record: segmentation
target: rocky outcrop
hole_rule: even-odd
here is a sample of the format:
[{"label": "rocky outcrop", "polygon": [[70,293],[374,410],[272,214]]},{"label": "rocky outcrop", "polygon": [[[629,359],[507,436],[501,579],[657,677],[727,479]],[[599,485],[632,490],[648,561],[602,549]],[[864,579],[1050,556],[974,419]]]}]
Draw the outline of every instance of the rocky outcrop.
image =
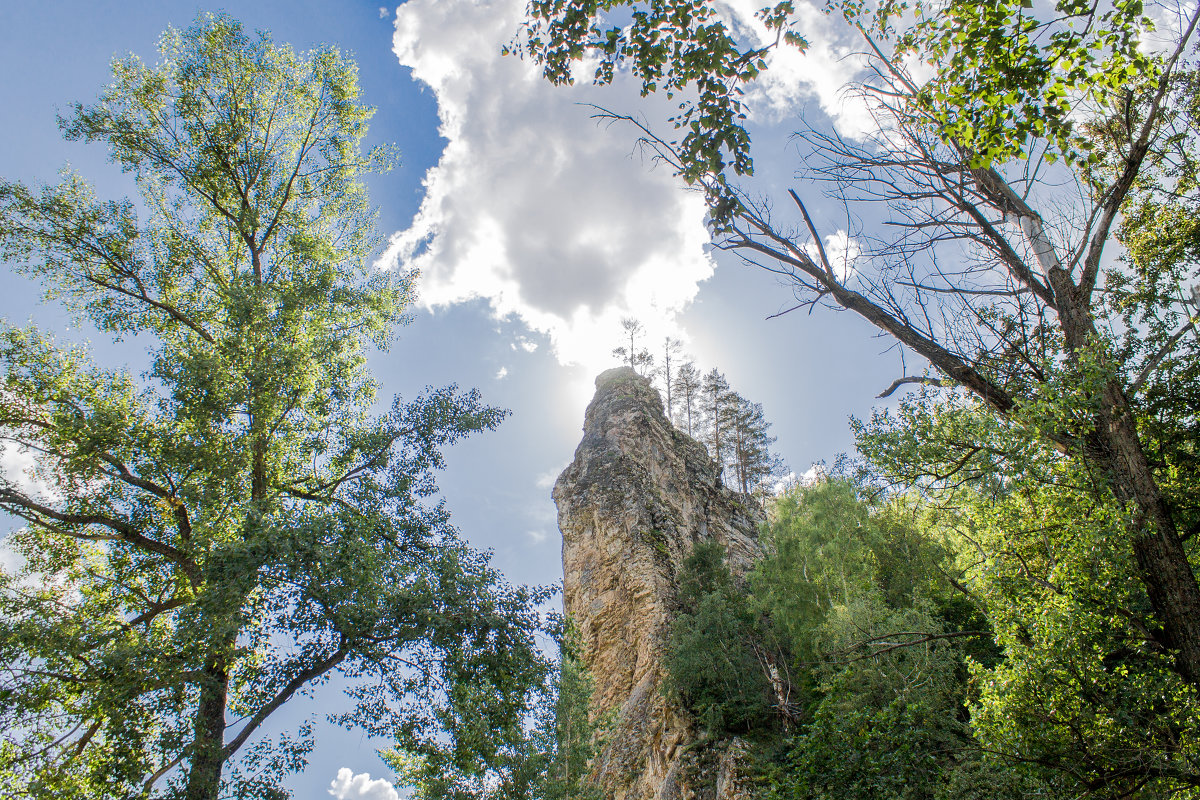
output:
[{"label": "rocky outcrop", "polygon": [[690,797],[683,766],[684,751],[693,740],[687,717],[669,704],[660,689],[663,677],[661,657],[668,634],[679,569],[696,541],[709,538],[722,542],[734,571],[747,568],[757,553],[758,511],[741,496],[721,486],[719,471],[702,446],[667,422],[658,393],[630,368],[608,370],[596,379],[597,392],[586,412],[583,437],[573,461],[559,477],[553,491],[563,538],[564,608],[579,632],[583,659],[594,680],[592,714],[610,720],[605,745],[594,766],[593,778],[600,786],[604,797],[613,800],[671,800]]}]

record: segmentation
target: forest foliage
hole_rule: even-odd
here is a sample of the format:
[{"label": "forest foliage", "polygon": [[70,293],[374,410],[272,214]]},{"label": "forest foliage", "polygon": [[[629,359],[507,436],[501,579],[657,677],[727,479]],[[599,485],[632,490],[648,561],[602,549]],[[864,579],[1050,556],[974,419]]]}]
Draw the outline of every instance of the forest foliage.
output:
[{"label": "forest foliage", "polygon": [[529,711],[521,726],[507,731],[494,731],[489,738],[498,746],[482,771],[472,764],[465,767],[448,759],[433,759],[400,746],[383,753],[384,760],[395,770],[399,782],[413,790],[415,800],[604,800],[599,790],[590,780],[592,761],[604,746],[607,720],[594,714],[591,704],[593,679],[583,663],[576,634],[561,618],[553,630],[560,651],[555,668],[533,694]]},{"label": "forest foliage", "polygon": [[[693,713],[702,740],[747,742],[742,768],[762,798],[923,798],[1131,796],[1150,797],[1187,796],[1193,781],[1187,739],[1197,726],[1190,691],[1167,669],[1118,650],[1104,637],[1111,624],[1091,604],[1064,602],[1061,611],[1029,585],[1018,562],[977,558],[991,546],[982,529],[992,501],[966,489],[953,503],[934,504],[915,494],[880,495],[843,476],[795,488],[779,499],[764,532],[764,556],[748,575],[731,575],[719,544],[701,541],[683,567],[676,617],[664,662],[668,673],[666,692]],[[1033,624],[1057,630],[1053,649],[1028,635]],[[713,773],[698,769],[692,777],[700,787],[713,780]],[[1045,755],[1047,738],[1056,740],[1055,758]],[[1096,594],[1118,590],[1119,586],[1090,585]]]}]

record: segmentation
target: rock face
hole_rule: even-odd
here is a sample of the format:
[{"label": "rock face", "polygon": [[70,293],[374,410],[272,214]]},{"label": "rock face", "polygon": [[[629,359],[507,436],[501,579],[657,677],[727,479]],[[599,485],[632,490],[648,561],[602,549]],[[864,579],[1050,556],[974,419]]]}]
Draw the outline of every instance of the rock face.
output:
[{"label": "rock face", "polygon": [[745,569],[756,556],[758,512],[739,495],[722,486],[717,468],[702,445],[674,428],[666,419],[661,400],[648,381],[627,367],[607,371],[596,379],[597,392],[586,412],[583,437],[573,461],[559,477],[553,491],[563,538],[564,602],[566,611],[580,633],[583,661],[594,677],[593,715],[614,719],[592,775],[607,800],[672,800],[690,797],[681,759],[693,736],[686,717],[667,702],[660,688],[663,677],[661,658],[668,635],[679,570],[696,540],[715,539],[724,545],[733,570]]}]

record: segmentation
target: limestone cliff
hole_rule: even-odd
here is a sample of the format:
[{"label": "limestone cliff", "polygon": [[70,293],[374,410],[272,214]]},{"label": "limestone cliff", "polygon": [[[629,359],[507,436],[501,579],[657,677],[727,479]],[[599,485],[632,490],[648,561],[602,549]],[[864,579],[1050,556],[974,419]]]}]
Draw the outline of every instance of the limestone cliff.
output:
[{"label": "limestone cliff", "polygon": [[583,660],[594,676],[593,714],[613,717],[606,746],[598,758],[593,775],[605,798],[616,800],[669,800],[690,797],[681,759],[693,738],[685,715],[670,707],[660,689],[663,673],[660,659],[668,633],[678,571],[696,541],[710,537],[723,543],[735,572],[745,568],[756,555],[757,512],[739,495],[721,486],[719,471],[702,446],[667,422],[658,393],[630,368],[608,370],[596,379],[597,392],[586,412],[583,437],[573,461],[559,477],[553,491],[563,538],[564,609],[579,630]]}]

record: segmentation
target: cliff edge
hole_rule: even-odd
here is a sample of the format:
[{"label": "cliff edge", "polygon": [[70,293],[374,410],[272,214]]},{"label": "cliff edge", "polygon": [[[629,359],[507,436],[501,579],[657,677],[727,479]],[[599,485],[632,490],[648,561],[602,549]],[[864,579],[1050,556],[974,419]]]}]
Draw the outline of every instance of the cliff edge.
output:
[{"label": "cliff edge", "polygon": [[627,367],[605,371],[596,380],[597,391],[586,412],[583,437],[572,462],[559,477],[553,490],[563,542],[564,610],[579,631],[583,662],[593,675],[592,715],[612,719],[605,746],[595,762],[592,778],[610,800],[673,800],[690,796],[681,757],[693,738],[686,716],[668,703],[660,688],[663,677],[661,658],[668,635],[679,570],[697,540],[715,539],[723,544],[732,570],[744,571],[757,555],[756,530],[761,517],[752,502],[721,485],[720,472],[702,445],[676,429],[665,417],[661,400],[649,381]]}]

